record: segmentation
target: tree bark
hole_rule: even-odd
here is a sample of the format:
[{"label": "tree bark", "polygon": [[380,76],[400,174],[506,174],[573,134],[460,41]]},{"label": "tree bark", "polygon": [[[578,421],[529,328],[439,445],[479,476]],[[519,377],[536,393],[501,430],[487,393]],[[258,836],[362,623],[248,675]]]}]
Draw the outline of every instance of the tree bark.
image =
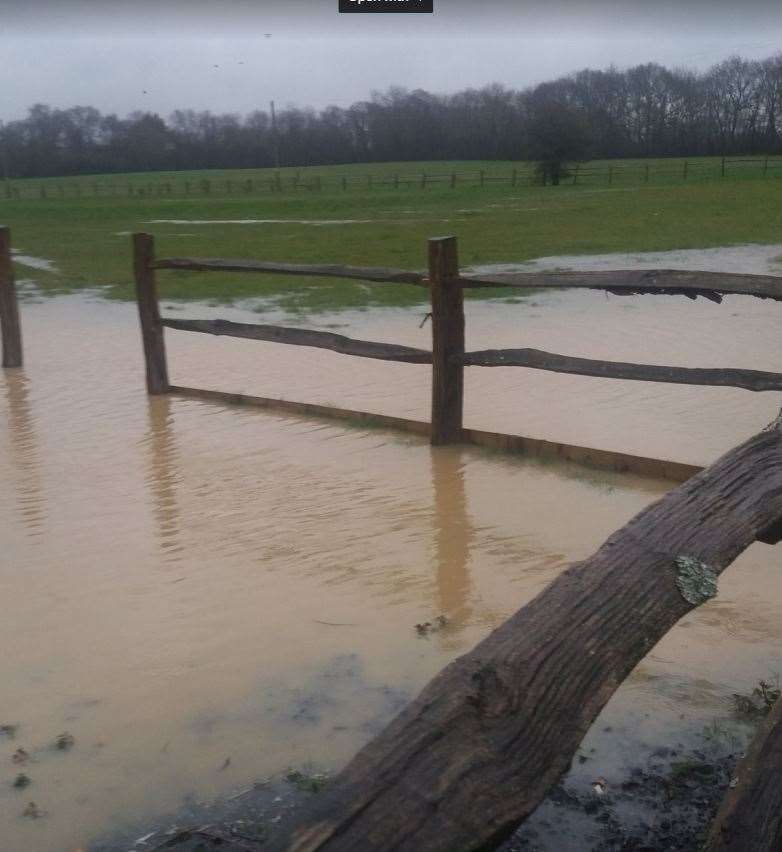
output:
[{"label": "tree bark", "polygon": [[736,767],[737,786],[728,792],[713,824],[705,852],[778,852],[782,847],[782,700],[777,700],[770,714],[764,721],[754,738],[746,757]]}]

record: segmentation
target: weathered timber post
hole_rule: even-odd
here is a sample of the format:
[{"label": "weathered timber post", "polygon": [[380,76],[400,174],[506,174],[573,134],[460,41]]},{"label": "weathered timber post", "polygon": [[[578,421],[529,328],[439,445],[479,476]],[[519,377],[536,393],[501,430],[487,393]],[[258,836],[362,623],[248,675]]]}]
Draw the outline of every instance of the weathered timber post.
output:
[{"label": "weathered timber post", "polygon": [[480,187],[484,187],[485,178],[485,174],[484,170],[480,170],[479,175]]},{"label": "weathered timber post", "polygon": [[514,189],[515,188],[517,184],[517,169],[514,168],[512,171],[511,181],[511,185]]},{"label": "weathered timber post", "polygon": [[644,183],[647,184],[649,183],[649,178],[650,168],[648,162],[645,166],[645,172]]},{"label": "weathered timber post", "polygon": [[459,359],[464,356],[465,324],[462,287],[453,281],[458,275],[458,253],[456,236],[429,239],[428,244],[428,256],[431,293],[432,338],[433,344],[431,440],[432,446],[460,442],[462,435],[463,411],[463,365]]},{"label": "weathered timber post", "polygon": [[457,173],[453,172],[450,177],[450,186],[452,189],[455,188],[456,184],[456,174]]},{"label": "weathered timber post", "polygon": [[686,181],[688,176],[688,163],[685,159],[685,161],[683,165],[683,180]]},{"label": "weathered timber post", "polygon": [[721,177],[724,178],[726,173],[726,158],[723,156],[721,160]]},{"label": "weathered timber post", "polygon": [[782,700],[777,698],[768,717],[760,726],[744,758],[738,764],[735,771],[737,782],[727,791],[711,829],[708,841],[703,849],[707,852],[773,852],[782,848]]},{"label": "weathered timber post", "polygon": [[22,367],[22,349],[21,332],[16,292],[12,266],[10,228],[0,225],[0,335],[2,339],[2,367]]},{"label": "weathered timber post", "polygon": [[168,392],[169,388],[164,340],[164,332],[159,311],[154,263],[154,236],[144,233],[135,233],[133,237],[133,255],[136,292],[145,358],[147,390],[149,394],[162,394]]}]

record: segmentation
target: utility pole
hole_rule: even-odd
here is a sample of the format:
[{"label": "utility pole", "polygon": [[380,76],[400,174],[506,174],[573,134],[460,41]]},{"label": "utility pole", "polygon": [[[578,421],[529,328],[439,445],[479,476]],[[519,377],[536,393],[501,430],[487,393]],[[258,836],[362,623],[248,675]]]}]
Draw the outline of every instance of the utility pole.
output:
[{"label": "utility pole", "polygon": [[274,101],[272,99],[271,104],[271,119],[274,150],[275,162],[275,166],[278,170],[280,166],[279,139],[278,136]]}]

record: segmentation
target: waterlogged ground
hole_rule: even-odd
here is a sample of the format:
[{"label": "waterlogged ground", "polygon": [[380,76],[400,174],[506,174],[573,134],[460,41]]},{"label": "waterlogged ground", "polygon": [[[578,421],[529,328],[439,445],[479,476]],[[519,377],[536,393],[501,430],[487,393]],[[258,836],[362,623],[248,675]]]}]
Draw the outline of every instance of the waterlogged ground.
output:
[{"label": "waterlogged ground", "polygon": [[[8,852],[74,852],[122,837],[138,838],[195,803],[230,796],[291,766],[335,770],[438,671],[546,585],[568,562],[588,556],[612,530],[666,491],[670,484],[464,449],[433,449],[417,438],[194,401],[146,397],[134,306],[83,295],[26,301],[22,307],[27,365],[0,375],[0,601],[0,724],[18,726],[13,736],[0,737],[0,835]],[[599,775],[612,785],[644,753],[697,740],[708,729],[733,737],[731,696],[782,670],[782,577],[777,550],[758,543],[721,577],[719,596],[682,622],[635,671],[591,731],[569,781],[579,791]],[[518,370],[473,368],[466,373],[468,425],[704,464],[775,417],[781,395],[606,381]],[[677,364],[782,370],[782,306],[731,296],[720,307],[710,302],[543,292],[517,302],[468,304],[468,347],[527,345],[575,355]],[[293,347],[168,332],[170,371],[175,383],[319,402],[425,419],[428,413],[428,368],[379,363]],[[307,324],[357,337],[428,346],[430,331],[417,308],[321,315]],[[259,304],[221,308],[163,302],[171,316],[216,316],[257,321]],[[422,638],[413,626],[444,613],[449,622],[442,631]],[[33,782],[22,791],[11,785],[21,771]],[[74,746],[58,750],[54,741],[67,732]],[[113,847],[119,852],[148,847],[147,842]],[[29,755],[24,765],[12,761],[20,747]],[[21,816],[34,801],[41,818]]]}]

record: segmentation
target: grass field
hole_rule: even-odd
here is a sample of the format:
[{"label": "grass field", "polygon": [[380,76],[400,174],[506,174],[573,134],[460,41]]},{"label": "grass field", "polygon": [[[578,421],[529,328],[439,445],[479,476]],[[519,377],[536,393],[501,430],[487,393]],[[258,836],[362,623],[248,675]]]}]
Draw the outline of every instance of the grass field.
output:
[{"label": "grass field", "polygon": [[[698,248],[754,242],[769,243],[782,241],[782,183],[776,176],[756,181],[729,174],[726,178],[648,185],[615,180],[611,186],[583,183],[553,187],[493,183],[450,186],[446,181],[427,186],[352,185],[348,192],[326,184],[321,191],[297,190],[228,196],[217,193],[196,197],[129,196],[0,200],[0,221],[11,226],[14,246],[24,253],[51,260],[60,271],[56,274],[16,265],[17,277],[36,280],[45,291],[101,286],[109,297],[126,299],[133,295],[129,232],[145,230],[156,235],[159,256],[253,257],[277,261],[334,262],[422,269],[425,265],[425,240],[434,235],[457,234],[461,263],[512,262],[548,255]],[[301,280],[280,277],[166,272],[160,274],[161,292],[167,299],[204,298],[224,301],[251,296],[264,296],[291,310],[312,310],[364,305],[417,303],[424,296],[418,288],[383,286],[371,287],[343,281]],[[335,174],[414,173],[425,167],[430,175],[485,167],[488,174],[511,164],[431,163],[334,167]],[[211,172],[121,176],[111,178],[124,181],[197,180],[208,174],[215,183],[247,173]],[[260,224],[189,224],[186,220],[241,220],[245,219],[287,220]],[[327,170],[319,167],[311,172],[324,175]],[[315,224],[338,219],[342,224]]]}]

